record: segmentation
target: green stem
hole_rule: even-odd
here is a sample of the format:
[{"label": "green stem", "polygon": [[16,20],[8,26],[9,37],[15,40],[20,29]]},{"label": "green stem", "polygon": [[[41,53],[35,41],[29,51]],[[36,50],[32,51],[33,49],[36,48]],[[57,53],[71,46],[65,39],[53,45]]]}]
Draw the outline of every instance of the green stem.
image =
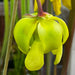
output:
[{"label": "green stem", "polygon": [[46,71],[46,75],[50,75],[50,68],[51,56],[50,58],[51,54],[49,53],[48,52],[46,59],[46,68],[47,66]]},{"label": "green stem", "polygon": [[30,11],[30,0],[27,0],[27,13],[31,12]]},{"label": "green stem", "polygon": [[42,6],[40,0],[37,0],[38,10],[38,16],[42,16],[43,15],[43,11]]},{"label": "green stem", "polygon": [[10,19],[12,16],[13,8],[14,0],[10,0]]},{"label": "green stem", "polygon": [[21,0],[21,16],[23,16],[26,12],[26,0]]},{"label": "green stem", "polygon": [[9,18],[9,11],[8,4],[8,0],[4,0],[4,8],[5,20],[5,26],[4,39],[3,44],[1,52],[1,60],[4,55],[6,51],[8,39],[8,34],[9,36],[8,32],[9,34],[9,21],[10,23]]},{"label": "green stem", "polygon": [[6,54],[4,67],[3,74],[4,75],[8,74],[7,73],[7,69],[9,60],[10,55],[10,51],[12,43],[13,30],[14,25],[15,21],[17,8],[18,0],[14,0],[14,5],[13,10],[12,17],[10,25],[9,38],[8,39],[7,50]]},{"label": "green stem", "polygon": [[[46,64],[47,68],[46,71],[46,75],[50,75],[50,71],[52,70],[50,70],[51,60],[51,56],[52,58],[51,53],[48,53],[46,59]],[[50,14],[51,12],[51,4],[49,0],[46,0],[46,5],[45,3],[46,7],[46,12],[47,10]],[[50,6],[50,10],[49,8]]]}]

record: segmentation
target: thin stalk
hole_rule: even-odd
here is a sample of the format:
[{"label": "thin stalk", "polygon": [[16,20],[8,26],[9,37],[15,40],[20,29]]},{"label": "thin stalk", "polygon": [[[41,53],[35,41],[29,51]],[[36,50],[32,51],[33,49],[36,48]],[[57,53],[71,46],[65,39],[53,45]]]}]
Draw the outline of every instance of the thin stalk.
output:
[{"label": "thin stalk", "polygon": [[69,37],[66,43],[65,44],[65,48],[63,56],[63,66],[62,70],[61,75],[67,75],[67,71],[69,62],[70,55],[72,44],[73,38],[75,27],[75,0],[71,0],[72,6],[72,10],[70,12],[68,24],[69,32]]},{"label": "thin stalk", "polygon": [[21,15],[23,16],[26,12],[26,0],[21,0]]},{"label": "thin stalk", "polygon": [[18,3],[18,17],[20,20],[22,12],[21,11],[21,0],[19,0]]},{"label": "thin stalk", "polygon": [[27,13],[31,12],[30,11],[30,0],[27,0]]},{"label": "thin stalk", "polygon": [[50,58],[51,54],[49,52],[46,57],[46,75],[50,75],[50,68],[51,56]]},{"label": "thin stalk", "polygon": [[0,60],[1,62],[2,58],[4,55],[6,51],[8,39],[9,31],[9,21],[10,23],[9,18],[9,11],[8,4],[9,6],[8,1],[9,0],[4,0],[4,8],[5,20],[5,26],[4,37],[3,44],[1,52],[1,60]]},{"label": "thin stalk", "polygon": [[55,65],[54,68],[54,75],[57,75],[57,65]]},{"label": "thin stalk", "polygon": [[[50,71],[51,59],[51,53],[48,53],[46,57],[46,67],[47,65],[46,71],[46,75],[50,75],[51,69]],[[49,0],[46,0],[46,11],[50,12],[51,14],[51,4]],[[49,8],[50,8],[50,9],[49,10]]]},{"label": "thin stalk", "polygon": [[43,15],[43,11],[42,6],[40,0],[37,0],[38,10],[38,16],[42,16]]},{"label": "thin stalk", "polygon": [[13,8],[14,0],[10,0],[10,19],[12,16]]},{"label": "thin stalk", "polygon": [[5,60],[4,68],[3,73],[3,75],[6,75],[7,73],[7,69],[9,60],[10,54],[11,51],[10,51],[12,43],[13,32],[13,28],[15,23],[16,14],[17,8],[18,0],[14,0],[14,5],[13,10],[12,17],[10,25],[9,36],[8,40],[7,49]]}]

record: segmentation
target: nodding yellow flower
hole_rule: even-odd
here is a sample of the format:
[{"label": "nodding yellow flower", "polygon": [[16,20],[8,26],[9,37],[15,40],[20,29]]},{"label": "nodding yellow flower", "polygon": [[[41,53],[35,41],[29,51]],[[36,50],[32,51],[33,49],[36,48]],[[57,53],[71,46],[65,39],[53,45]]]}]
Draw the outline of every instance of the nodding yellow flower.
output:
[{"label": "nodding yellow flower", "polygon": [[[37,5],[37,1],[35,0],[34,3],[34,11],[37,11],[38,7]],[[40,0],[42,5],[44,4],[45,0]]]},{"label": "nodding yellow flower", "polygon": [[61,0],[49,0],[52,2],[55,14],[58,15],[62,14],[61,13]]},{"label": "nodding yellow flower", "polygon": [[52,52],[53,55],[56,55],[55,62],[54,60],[54,65],[58,65],[56,64],[60,63],[63,52],[63,45],[67,40],[69,36],[69,33],[68,28],[65,22],[61,19],[50,14],[42,12],[46,15],[40,17],[36,15],[38,14],[36,13],[30,14],[30,16],[26,16],[18,21],[15,26],[14,30],[13,34],[14,32],[14,37],[18,47],[21,51],[22,52],[25,54],[27,54],[26,58],[25,59],[25,65],[28,70],[33,71],[39,70],[43,67],[44,63],[44,54],[49,53],[47,52]]},{"label": "nodding yellow flower", "polygon": [[64,6],[68,8],[70,11],[72,9],[71,2],[71,0],[62,0]]}]

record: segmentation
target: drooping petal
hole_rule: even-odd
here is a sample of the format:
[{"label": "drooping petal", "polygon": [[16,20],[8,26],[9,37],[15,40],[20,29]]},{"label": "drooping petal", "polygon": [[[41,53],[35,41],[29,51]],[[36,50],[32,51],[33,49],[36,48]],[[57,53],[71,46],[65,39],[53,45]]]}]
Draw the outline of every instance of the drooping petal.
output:
[{"label": "drooping petal", "polygon": [[39,70],[43,67],[44,63],[44,55],[41,50],[43,49],[40,42],[34,41],[34,42],[31,47],[31,49],[28,53],[25,60],[25,65],[28,70],[32,71]]},{"label": "drooping petal", "polygon": [[63,44],[66,42],[69,36],[69,31],[67,26],[65,22],[61,19],[57,17],[52,17],[49,19],[53,20],[58,21],[61,27],[62,27],[63,33],[62,31],[63,35]]},{"label": "drooping petal", "polygon": [[[37,11],[38,9],[37,2],[38,1],[34,0],[34,11]],[[40,0],[42,5],[44,4],[45,0]]]},{"label": "drooping petal", "polygon": [[54,63],[54,65],[58,65],[56,64],[60,63],[63,51],[62,49],[62,45],[56,50],[57,52],[56,53],[56,57]]},{"label": "drooping petal", "polygon": [[52,2],[54,11],[56,15],[60,15],[61,13],[61,0],[49,0]]},{"label": "drooping petal", "polygon": [[21,18],[23,19],[19,20],[15,26],[14,31],[14,37],[19,49],[24,53],[26,54],[28,51],[29,47],[29,43],[34,31],[35,31],[37,24],[37,22],[35,18]]},{"label": "drooping petal", "polygon": [[40,40],[41,40],[44,47],[44,53],[47,53],[51,51],[52,50],[57,49],[62,42],[62,28],[61,27],[56,21],[44,19],[43,21],[42,19],[38,25],[38,33]]},{"label": "drooping petal", "polygon": [[69,9],[70,11],[72,9],[71,2],[71,0],[62,0],[63,5]]}]

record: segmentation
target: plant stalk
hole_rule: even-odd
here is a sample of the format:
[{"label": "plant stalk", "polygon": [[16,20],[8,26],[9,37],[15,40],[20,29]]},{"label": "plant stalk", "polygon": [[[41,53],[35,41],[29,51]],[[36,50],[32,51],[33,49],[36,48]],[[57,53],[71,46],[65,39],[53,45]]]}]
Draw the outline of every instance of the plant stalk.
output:
[{"label": "plant stalk", "polygon": [[72,10],[70,12],[68,24],[69,32],[69,37],[66,43],[65,44],[64,48],[65,48],[63,56],[63,65],[61,75],[67,75],[67,71],[69,62],[70,54],[72,45],[74,33],[75,27],[75,0],[71,0],[72,8]]},{"label": "plant stalk", "polygon": [[16,14],[17,8],[18,0],[14,0],[14,5],[13,10],[12,17],[10,25],[9,36],[8,40],[7,49],[5,60],[4,68],[3,73],[3,75],[7,75],[7,71],[9,59],[11,50],[12,43],[13,31],[14,26],[15,22]]},{"label": "plant stalk", "polygon": [[4,8],[5,20],[5,26],[4,37],[3,44],[1,52],[1,56],[0,63],[2,59],[2,58],[4,55],[6,51],[8,39],[9,31],[9,21],[10,23],[9,18],[9,7],[8,9],[9,5],[8,7],[9,3],[8,5],[8,0],[4,0]]},{"label": "plant stalk", "polygon": [[27,14],[29,14],[30,10],[30,0],[27,0]]},{"label": "plant stalk", "polygon": [[42,6],[40,0],[37,0],[38,10],[38,16],[42,16],[43,15],[43,11]]},{"label": "plant stalk", "polygon": [[46,57],[46,68],[47,66],[46,71],[46,75],[50,75],[50,68],[51,56],[50,58],[51,54],[49,52]]},{"label": "plant stalk", "polygon": [[[51,60],[52,56],[50,52],[46,55],[46,67],[47,65],[46,71],[46,75],[50,75],[51,73]],[[46,4],[46,13],[48,10],[48,13],[51,13],[51,4],[49,0],[46,0],[45,4],[46,2],[45,6]]]},{"label": "plant stalk", "polygon": [[26,0],[21,0],[21,16],[22,16],[26,13],[25,9],[26,11]]}]

